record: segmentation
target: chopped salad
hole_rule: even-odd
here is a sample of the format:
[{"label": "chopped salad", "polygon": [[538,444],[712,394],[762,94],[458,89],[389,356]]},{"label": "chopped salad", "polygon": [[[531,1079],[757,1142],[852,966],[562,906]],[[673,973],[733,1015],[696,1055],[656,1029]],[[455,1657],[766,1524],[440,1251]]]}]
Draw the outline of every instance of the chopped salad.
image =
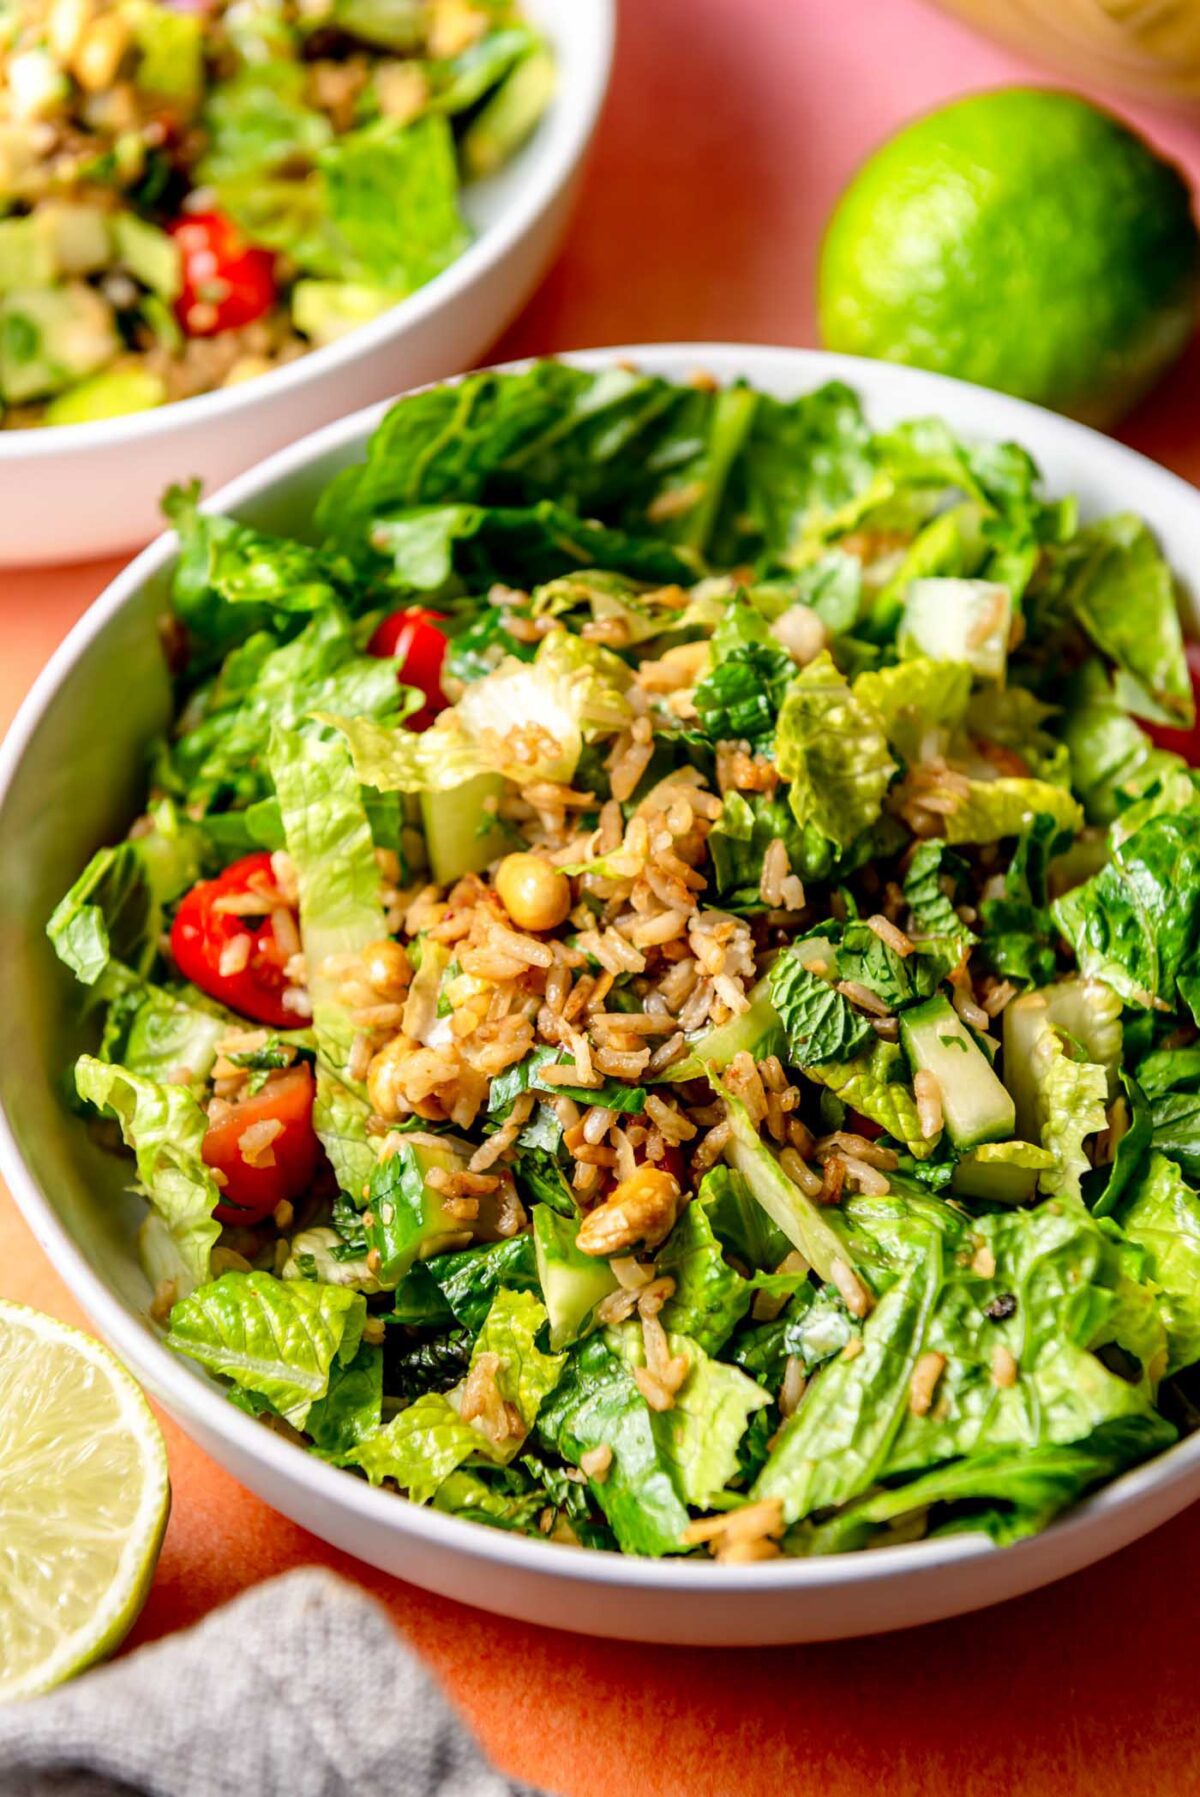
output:
[{"label": "chopped salad", "polygon": [[1082,521],[1071,499],[1048,499],[1019,445],[963,443],[936,417],[873,432],[852,392],[837,383],[786,402],[751,389],[544,363],[518,373],[482,373],[402,399],[318,502],[309,540],[274,537],[170,495],[179,544],[169,642],[179,713],[150,757],[148,805],[124,841],[98,853],[52,916],[50,940],[84,987],[97,1038],[74,1068],[78,1095],[148,1203],[140,1244],[168,1345],[226,1381],[232,1401],[335,1465],[459,1517],[585,1547],[743,1562],[850,1550],[969,1530],[1017,1540],[1190,1427],[1200,1335],[1200,812],[1193,691],[1170,569],[1137,516]]},{"label": "chopped salad", "polygon": [[544,41],[506,0],[56,0],[5,0],[0,6],[0,428],[79,423],[139,411],[251,378],[368,322],[449,266],[471,237],[458,203],[461,184],[500,168],[534,129],[554,89],[554,62]]}]

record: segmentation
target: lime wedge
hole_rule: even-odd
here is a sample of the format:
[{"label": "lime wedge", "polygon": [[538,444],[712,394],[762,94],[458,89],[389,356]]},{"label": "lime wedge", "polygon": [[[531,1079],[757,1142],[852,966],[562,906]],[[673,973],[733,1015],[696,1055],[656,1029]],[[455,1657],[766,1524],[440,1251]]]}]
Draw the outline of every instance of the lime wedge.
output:
[{"label": "lime wedge", "polygon": [[106,1348],[82,1333],[36,1311],[0,1300],[0,1700],[29,1696],[47,1690],[116,1648],[139,1613],[156,1563],[171,1501],[166,1454],[158,1424],[137,1385]]}]

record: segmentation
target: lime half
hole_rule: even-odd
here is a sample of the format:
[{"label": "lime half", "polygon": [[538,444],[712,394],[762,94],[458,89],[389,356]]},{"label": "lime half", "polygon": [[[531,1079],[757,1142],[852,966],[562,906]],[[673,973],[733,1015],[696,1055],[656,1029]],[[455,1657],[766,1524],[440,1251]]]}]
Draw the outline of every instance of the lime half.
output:
[{"label": "lime half", "polygon": [[140,1611],[155,1566],[169,1510],[170,1494],[165,1446],[157,1423],[140,1389],[107,1349],[81,1332],[25,1307],[0,1300],[0,1700],[28,1696],[47,1690],[117,1647]]}]

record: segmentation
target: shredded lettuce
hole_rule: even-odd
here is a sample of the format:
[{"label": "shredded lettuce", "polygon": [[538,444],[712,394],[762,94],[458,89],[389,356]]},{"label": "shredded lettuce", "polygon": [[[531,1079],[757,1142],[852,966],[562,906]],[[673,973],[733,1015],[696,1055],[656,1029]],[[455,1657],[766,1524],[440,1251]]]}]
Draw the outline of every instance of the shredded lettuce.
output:
[{"label": "shredded lettuce", "polygon": [[298,1428],[303,1428],[313,1405],[327,1395],[334,1366],[346,1367],[357,1354],[366,1313],[364,1297],[348,1288],[302,1280],[282,1281],[265,1272],[228,1272],[173,1306],[167,1338],[169,1345],[211,1371],[224,1376]]},{"label": "shredded lettuce", "polygon": [[1169,1354],[1166,1370],[1168,1375],[1200,1361],[1200,1198],[1184,1179],[1175,1163],[1156,1151],[1149,1156],[1143,1177],[1116,1215],[1123,1234],[1148,1255],[1148,1275],[1157,1293],[1159,1309],[1166,1330]]},{"label": "shredded lettuce", "polygon": [[126,1145],[134,1151],[139,1186],[164,1224],[189,1283],[202,1284],[209,1276],[210,1254],[221,1232],[213,1214],[220,1197],[217,1183],[200,1155],[208,1118],[186,1086],[163,1083],[85,1055],[76,1062],[75,1085],[81,1097],[99,1109],[110,1111],[118,1120]]},{"label": "shredded lettuce", "polygon": [[1110,861],[1090,880],[1063,895],[1051,906],[1055,923],[1071,945],[1083,974],[1106,981],[1131,1005],[1176,1007],[1180,1001],[1191,1009],[1200,999],[1200,901],[1200,804],[1178,813],[1153,816],[1131,836],[1113,845]]},{"label": "shredded lettuce", "polygon": [[280,807],[288,853],[296,869],[300,898],[300,924],[317,1047],[316,1126],[343,1190],[356,1196],[370,1177],[376,1156],[366,1134],[367,1105],[361,1082],[350,1075],[349,1062],[358,1028],[340,993],[344,978],[338,958],[356,954],[386,935],[371,829],[348,750],[339,740],[324,741],[306,732],[277,729],[270,738],[269,765]]},{"label": "shredded lettuce", "polygon": [[115,959],[142,974],[149,972],[157,957],[168,908],[201,874],[204,842],[199,831],[166,800],[153,807],[150,829],[113,847],[100,849],[55,909],[46,930],[57,955],[85,985],[95,986]]},{"label": "shredded lettuce", "polygon": [[795,676],[779,711],[776,732],[776,757],[781,776],[790,783],[788,798],[800,827],[812,824],[825,837],[843,850],[879,817],[883,795],[897,769],[889,753],[883,726],[840,676],[828,652],[824,652]]}]

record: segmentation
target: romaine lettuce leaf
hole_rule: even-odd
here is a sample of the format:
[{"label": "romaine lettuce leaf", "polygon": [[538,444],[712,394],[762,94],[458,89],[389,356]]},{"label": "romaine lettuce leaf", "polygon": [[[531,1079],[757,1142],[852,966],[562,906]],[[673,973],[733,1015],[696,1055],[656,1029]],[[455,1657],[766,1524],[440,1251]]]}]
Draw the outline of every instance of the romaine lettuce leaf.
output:
[{"label": "romaine lettuce leaf", "polygon": [[216,677],[191,696],[180,734],[158,754],[154,772],[158,783],[197,812],[224,804],[247,805],[268,795],[266,763],[272,729],[297,730],[311,713],[327,710],[370,720],[398,719],[420,704],[419,696],[397,685],[395,660],[366,655],[358,647],[351,622],[339,608],[328,605],[317,612],[299,634],[281,646],[269,632],[259,631],[230,652]]},{"label": "romaine lettuce leaf", "polygon": [[[724,908],[742,914],[752,914],[766,909],[761,897],[763,857],[772,840],[780,839],[788,852],[790,870],[804,878],[813,875],[808,853],[810,833],[800,829],[785,798],[758,793],[747,795],[732,789],[724,795],[721,816],[708,835],[706,844],[715,874],[715,891]],[[828,861],[826,841],[817,837],[818,852]],[[827,864],[817,874],[827,871]]]},{"label": "romaine lettuce leaf", "polygon": [[475,1333],[483,1326],[494,1301],[502,1290],[512,1293],[540,1293],[532,1235],[527,1231],[518,1236],[432,1257],[423,1263],[423,1269],[433,1280],[456,1319]]},{"label": "romaine lettuce leaf", "polygon": [[885,734],[873,711],[859,700],[838,672],[828,652],[824,652],[794,677],[778,714],[775,757],[782,777],[790,783],[788,799],[799,825],[812,825],[842,850],[879,817],[883,795],[897,769],[888,751]]},{"label": "romaine lettuce leaf", "polygon": [[856,1257],[831,1217],[804,1194],[784,1172],[772,1150],[765,1144],[744,1105],[730,1094],[723,1093],[726,1111],[733,1132],[725,1150],[725,1158],[744,1181],[752,1196],[823,1281],[836,1283],[833,1276],[838,1266],[854,1273]]},{"label": "romaine lettuce leaf", "polygon": [[730,1343],[726,1357],[766,1388],[777,1391],[785,1374],[787,1358],[796,1356],[807,1374],[837,1356],[856,1333],[858,1325],[850,1318],[843,1305],[826,1290],[820,1291],[808,1284],[801,1286],[783,1313],[776,1320],[740,1330]]},{"label": "romaine lettuce leaf", "polygon": [[920,655],[893,666],[864,671],[853,682],[853,696],[878,717],[891,748],[907,763],[925,759],[921,749],[934,729],[940,727],[947,736],[964,720],[971,694],[972,670],[964,663],[934,660]]},{"label": "romaine lettuce leaf", "polygon": [[1083,1145],[1089,1136],[1106,1128],[1107,1071],[1102,1067],[1075,1057],[1059,1030],[1050,1026],[1037,1038],[1031,1058],[1041,1120],[1041,1145],[1054,1156],[1054,1166],[1040,1174],[1039,1187],[1043,1193],[1081,1197],[1080,1178],[1091,1166]]},{"label": "romaine lettuce leaf", "polygon": [[305,104],[306,72],[302,65],[277,58],[242,64],[223,80],[211,84],[202,117],[206,148],[195,171],[196,180],[206,186],[218,185],[227,179],[268,172],[294,157],[309,158],[324,148],[332,136],[328,117]]},{"label": "romaine lettuce leaf", "polygon": [[371,280],[399,294],[413,291],[447,267],[467,246],[470,236],[458,209],[458,179],[452,135],[445,119],[430,115],[403,126],[385,120],[342,135],[321,151],[317,162],[324,181],[329,220],[339,250],[348,250],[348,257],[339,260],[336,278]]},{"label": "romaine lettuce leaf", "polygon": [[609,569],[639,580],[666,582],[692,579],[697,571],[674,549],[652,537],[634,536],[544,499],[528,507],[452,505],[403,509],[374,520],[369,541],[387,584],[402,591],[440,592],[479,591],[497,582],[531,588],[580,572]]},{"label": "romaine lettuce leaf", "polygon": [[[614,366],[594,374],[547,359],[520,373],[475,373],[454,384],[429,388],[398,401],[369,442],[366,464],[347,469],[326,488],[317,509],[317,525],[354,556],[371,558],[368,536],[373,521],[404,507],[445,504],[528,504],[570,496],[576,515],[645,527],[644,509],[662,483],[664,470],[656,465],[655,450],[666,460],[696,453],[698,423],[712,407],[712,396],[686,392],[659,378]],[[674,435],[675,419],[691,420],[682,435]]]},{"label": "romaine lettuce leaf", "polygon": [[1185,660],[1173,577],[1146,523],[1128,512],[1084,526],[1072,540],[1066,553],[1070,568],[1064,597],[1095,645],[1132,679],[1121,691],[1131,710],[1161,721],[1191,722],[1193,714],[1192,688]]},{"label": "romaine lettuce leaf", "polygon": [[201,876],[203,848],[202,834],[166,800],[151,811],[152,827],[140,835],[99,850],[52,913],[46,932],[56,953],[82,983],[94,986],[115,959],[142,975],[148,972],[158,955],[167,909]]},{"label": "romaine lettuce leaf", "polygon": [[953,806],[942,821],[945,840],[952,844],[990,843],[1022,834],[1039,814],[1051,817],[1061,831],[1074,833],[1082,827],[1083,815],[1079,804],[1067,789],[1044,780],[1017,776],[1001,776],[994,779],[969,779],[967,791],[947,784],[944,795]]},{"label": "romaine lettuce leaf", "polygon": [[383,1350],[378,1346],[361,1342],[354,1357],[347,1362],[337,1361],[331,1370],[328,1389],[324,1397],[317,1399],[310,1408],[304,1426],[318,1453],[337,1458],[380,1427],[383,1389]]},{"label": "romaine lettuce leaf", "polygon": [[542,1404],[559,1382],[567,1358],[565,1354],[545,1354],[537,1345],[537,1337],[547,1322],[546,1306],[531,1290],[517,1290],[502,1286],[497,1289],[478,1335],[472,1355],[472,1367],[486,1354],[499,1358],[496,1378],[502,1397],[516,1408],[527,1433],[532,1430]]},{"label": "romaine lettuce leaf", "polygon": [[[582,718],[589,693],[594,693],[594,677],[566,673],[552,665],[527,664],[510,657],[492,673],[469,684],[457,705],[445,709],[431,726],[421,733],[382,726],[365,716],[318,711],[317,720],[336,729],[346,738],[359,780],[381,791],[438,792],[458,787],[490,770],[520,784],[547,780],[570,783],[583,748]],[[531,725],[539,727],[535,752],[531,758]]]},{"label": "romaine lettuce leaf", "polygon": [[199,485],[170,488],[162,506],[179,539],[179,554],[172,578],[171,596],[174,612],[187,629],[190,667],[200,666],[222,655],[255,632],[268,629],[281,641],[295,635],[309,615],[327,605],[339,603],[347,593],[346,568],[307,544],[261,532],[233,518],[199,511]]},{"label": "romaine lettuce leaf", "polygon": [[804,1069],[805,1074],[858,1112],[880,1125],[888,1135],[904,1145],[916,1160],[923,1161],[933,1154],[937,1140],[924,1138],[913,1093],[908,1082],[907,1064],[899,1045],[874,1037],[873,1045],[845,1061],[828,1061]]},{"label": "romaine lettuce leaf", "polygon": [[498,1289],[472,1350],[468,1377],[483,1355],[495,1358],[494,1376],[501,1395],[516,1410],[525,1431],[497,1444],[482,1428],[460,1417],[461,1386],[448,1393],[426,1392],[389,1421],[347,1449],[341,1463],[359,1466],[373,1484],[390,1477],[417,1503],[428,1502],[451,1472],[471,1458],[498,1464],[509,1462],[520,1450],[544,1400],[558,1382],[566,1356],[542,1354],[535,1339],[547,1319],[544,1305],[529,1292]]},{"label": "romaine lettuce leaf", "polygon": [[[787,1256],[793,1245],[753,1198],[745,1181],[726,1165],[718,1165],[703,1175],[697,1197],[704,1208],[718,1242],[731,1251],[741,1265],[752,1270],[770,1272]],[[680,1326],[680,1333],[696,1333]]]},{"label": "romaine lettuce leaf", "polygon": [[238,1388],[261,1399],[296,1428],[303,1428],[312,1405],[327,1394],[334,1366],[347,1366],[357,1354],[366,1313],[364,1297],[346,1288],[299,1280],[283,1281],[266,1272],[228,1272],[174,1305],[166,1343],[208,1369],[230,1379]]},{"label": "romaine lettuce leaf", "polygon": [[691,456],[671,455],[669,472],[655,498],[654,517],[644,523],[695,554],[704,554],[718,526],[731,479],[762,402],[762,396],[740,382],[718,391],[703,408],[705,419],[703,433]]},{"label": "romaine lettuce leaf", "polygon": [[1151,1153],[1141,1180],[1116,1213],[1125,1236],[1148,1254],[1148,1276],[1157,1289],[1160,1313],[1166,1328],[1169,1352],[1166,1373],[1170,1375],[1200,1360],[1200,1198],[1183,1178],[1177,1166],[1160,1152]]},{"label": "romaine lettuce leaf", "polygon": [[613,1456],[604,1481],[591,1481],[591,1493],[612,1526],[620,1548],[626,1553],[660,1555],[685,1552],[681,1537],[690,1517],[677,1488],[677,1477],[653,1425],[653,1417],[626,1364],[600,1333],[571,1350],[560,1382],[543,1405],[538,1421],[538,1435],[548,1448],[575,1465],[586,1450],[607,1445]]},{"label": "romaine lettuce leaf", "polygon": [[[738,1448],[752,1414],[770,1404],[770,1397],[746,1373],[712,1358],[685,1335],[668,1335],[669,1352],[688,1361],[688,1371],[669,1410],[651,1412],[651,1424],[685,1503],[705,1509],[738,1472]],[[641,1328],[635,1321],[606,1332],[607,1342],[629,1366],[644,1366],[645,1356]]]},{"label": "romaine lettuce leaf", "polygon": [[1163,774],[1183,767],[1180,757],[1156,747],[1127,711],[1112,689],[1104,664],[1092,659],[1079,670],[1069,685],[1062,734],[1070,756],[1072,786],[1082,800],[1089,823],[1107,824]]},{"label": "romaine lettuce leaf", "polygon": [[657,1273],[675,1280],[675,1290],[661,1311],[664,1327],[674,1334],[687,1336],[708,1354],[718,1353],[749,1309],[754,1296],[754,1285],[729,1265],[715,1232],[708,1202],[701,1194],[688,1205],[656,1257]]},{"label": "romaine lettuce leaf", "polygon": [[1200,803],[1186,811],[1153,817],[1131,836],[1114,846],[1109,862],[1095,877],[1058,898],[1051,907],[1054,921],[1073,948],[1082,973],[1108,982],[1130,1004],[1174,1008],[1200,1000]]},{"label": "romaine lettuce leaf", "polygon": [[869,486],[873,470],[871,439],[856,395],[841,382],[830,382],[813,392],[785,402],[761,394],[741,460],[745,491],[743,505],[768,560],[790,565],[803,559],[803,539],[830,514],[847,505]]},{"label": "romaine lettuce leaf", "polygon": [[240,1021],[193,987],[167,988],[146,983],[115,962],[110,964],[100,986],[103,997],[108,1001],[100,1058],[153,1081],[182,1086],[198,1098],[204,1096],[220,1038]]},{"label": "romaine lettuce leaf", "polygon": [[782,1503],[785,1522],[792,1523],[816,1510],[843,1504],[867,1489],[886,1468],[889,1451],[907,1408],[910,1384],[941,1281],[940,1243],[931,1235],[925,1257],[916,1263],[884,1294],[862,1328],[861,1351],[851,1360],[839,1358],[824,1368],[794,1416],[785,1423],[751,1493],[753,1500],[776,1498]]},{"label": "romaine lettuce leaf", "polygon": [[300,900],[300,931],[305,954],[318,1055],[315,1123],[343,1190],[356,1197],[370,1176],[376,1159],[365,1128],[368,1109],[361,1083],[349,1077],[349,1057],[358,1029],[340,996],[341,976],[326,970],[332,957],[356,953],[386,935],[372,835],[349,753],[343,743],[295,730],[276,729],[270,738],[269,767],[279,800],[288,851],[296,869]]},{"label": "romaine lettuce leaf", "polygon": [[1004,897],[984,899],[979,906],[984,954],[993,972],[1021,984],[1045,985],[1055,977],[1056,965],[1053,923],[1048,906],[1047,877],[1049,863],[1056,851],[1068,842],[1054,817],[1037,815],[1018,841],[1004,875]]},{"label": "romaine lettuce leaf", "polygon": [[[826,1366],[783,1431],[754,1489],[754,1496],[779,1496],[789,1520],[853,1500],[880,1481],[1016,1446],[1028,1453],[1049,1445],[1087,1442],[1101,1427],[1126,1421],[1163,1433],[1153,1408],[1152,1370],[1143,1362],[1139,1380],[1113,1374],[1091,1350],[1109,1342],[1155,1361],[1162,1337],[1146,1308],[1144,1287],[1131,1302],[1127,1253],[1077,1202],[1066,1200],[964,1220],[943,1207],[909,1207],[897,1196],[868,1204],[855,1200],[855,1224],[861,1235],[875,1219],[887,1228],[879,1247],[893,1261],[902,1250],[908,1259],[863,1326],[861,1352]],[[919,1358],[934,1353],[942,1360],[929,1409],[911,1406],[911,1380]],[[995,1355],[1009,1354],[1016,1377],[997,1380]]]},{"label": "romaine lettuce leaf", "polygon": [[200,1284],[208,1279],[211,1250],[221,1231],[213,1215],[221,1194],[200,1153],[209,1120],[187,1087],[161,1083],[84,1054],[76,1063],[75,1082],[81,1098],[117,1116],[126,1145],[134,1151],[139,1188],[164,1222],[190,1283]]},{"label": "romaine lettuce leaf", "polygon": [[[1118,1417],[1082,1441],[996,1449],[950,1461],[894,1488],[885,1488],[853,1502],[826,1522],[801,1524],[787,1537],[785,1552],[801,1555],[848,1551],[868,1546],[883,1526],[929,1508],[947,1506],[947,1514],[929,1533],[982,1531],[1004,1546],[1043,1530],[1060,1512],[1097,1485],[1171,1444],[1176,1432],[1161,1416]],[[965,1506],[956,1516],[954,1505]]]},{"label": "romaine lettuce leaf", "polygon": [[385,1479],[393,1479],[414,1504],[428,1503],[447,1477],[471,1457],[486,1458],[491,1445],[487,1437],[460,1416],[443,1392],[433,1392],[420,1396],[385,1423],[345,1450],[340,1463],[356,1466],[365,1472],[371,1484],[380,1484]]}]

